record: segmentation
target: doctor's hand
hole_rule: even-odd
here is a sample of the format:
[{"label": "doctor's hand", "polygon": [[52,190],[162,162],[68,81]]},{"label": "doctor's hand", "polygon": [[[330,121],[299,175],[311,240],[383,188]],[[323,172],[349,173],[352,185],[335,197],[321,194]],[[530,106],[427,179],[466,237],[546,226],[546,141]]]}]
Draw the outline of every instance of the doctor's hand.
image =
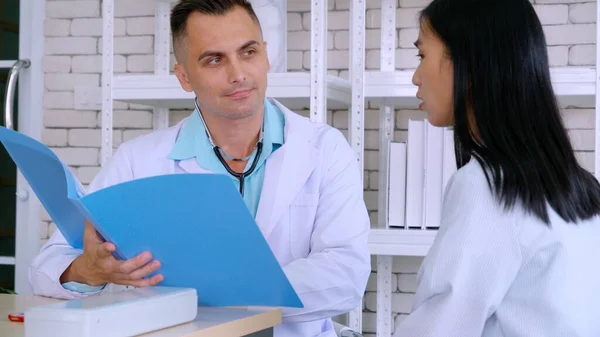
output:
[{"label": "doctor's hand", "polygon": [[72,281],[86,284],[92,286],[97,286],[109,283],[139,287],[153,286],[162,281],[164,277],[160,274],[156,274],[150,278],[143,278],[160,268],[160,262],[152,259],[150,252],[144,252],[133,258],[124,261],[118,260],[112,255],[116,248],[112,243],[104,242],[90,223],[86,220],[84,235],[84,250],[83,254],[76,258],[63,274],[61,277],[61,283]]}]

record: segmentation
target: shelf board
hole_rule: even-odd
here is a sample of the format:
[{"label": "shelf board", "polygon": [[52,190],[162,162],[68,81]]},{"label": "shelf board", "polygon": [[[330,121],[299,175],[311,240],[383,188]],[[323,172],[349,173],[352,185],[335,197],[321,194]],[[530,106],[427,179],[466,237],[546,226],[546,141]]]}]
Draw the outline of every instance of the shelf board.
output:
[{"label": "shelf board", "polygon": [[596,73],[595,69],[590,67],[586,68],[580,67],[558,67],[556,68],[551,68],[551,75],[555,93],[561,103],[561,106],[578,106],[591,107],[595,106],[596,80]]},{"label": "shelf board", "polygon": [[[420,102],[416,97],[417,88],[412,83],[412,78],[414,71],[397,71],[391,72],[369,71],[365,73],[365,98],[368,100],[380,101],[386,99],[397,108],[417,109]],[[555,92],[562,107],[570,106],[593,107],[595,104],[595,91],[596,93],[595,69],[588,67],[553,67],[550,71]]]},{"label": "shelf board", "polygon": [[[144,105],[160,108],[181,109],[193,109],[193,100],[194,94],[183,90],[175,75],[160,76],[156,75],[120,75],[113,78],[113,100]],[[267,97],[275,98],[292,110],[297,110],[310,107],[310,86],[311,76],[309,72],[289,72],[285,73],[268,73]],[[327,79],[328,109],[347,109],[351,103],[351,90],[349,81],[339,77],[329,75]]]},{"label": "shelf board", "polygon": [[369,247],[371,255],[406,256],[426,256],[437,234],[437,230],[403,229],[391,229],[371,229],[369,236]]},{"label": "shelf board", "polygon": [[16,62],[16,60],[0,60],[0,69],[10,69]]},{"label": "shelf board", "polygon": [[15,257],[11,256],[0,256],[0,265],[15,265],[16,260]]},{"label": "shelf board", "polygon": [[412,84],[412,78],[414,71],[396,71],[392,72],[366,71],[364,74],[365,91],[364,95],[367,100],[371,100],[378,101],[386,98],[391,104],[398,108],[417,108],[420,102],[416,97],[417,87]]}]

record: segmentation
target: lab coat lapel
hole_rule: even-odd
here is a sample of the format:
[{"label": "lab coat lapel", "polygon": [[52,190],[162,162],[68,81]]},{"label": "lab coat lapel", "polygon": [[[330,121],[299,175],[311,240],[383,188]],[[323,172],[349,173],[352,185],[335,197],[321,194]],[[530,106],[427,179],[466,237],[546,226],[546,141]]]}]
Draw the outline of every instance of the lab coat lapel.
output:
[{"label": "lab coat lapel", "polygon": [[180,161],[181,162],[174,164],[179,166],[184,171],[188,173],[210,173],[210,171],[205,170],[205,169],[198,165],[198,163],[195,157],[187,159]]},{"label": "lab coat lapel", "polygon": [[[173,168],[174,173],[181,173],[182,171],[186,173],[211,173],[209,171],[199,165],[196,158],[191,156],[188,158],[174,161],[174,170]],[[175,136],[172,140],[172,143],[170,144],[171,148],[169,152],[173,149],[183,127],[188,121],[189,117],[180,122],[177,126],[176,131],[177,131]]]},{"label": "lab coat lapel", "polygon": [[[256,216],[256,221],[264,237],[268,238],[276,225],[316,167],[319,154],[310,142],[312,138],[314,130],[309,121],[281,105],[277,101],[273,101],[285,115],[285,144],[271,155],[266,162],[266,168],[260,200]],[[195,158],[189,158],[174,164],[184,171],[188,173],[212,173],[200,166]]]},{"label": "lab coat lapel", "polygon": [[259,226],[264,236],[268,238],[276,225],[314,170],[318,160],[318,153],[310,144],[312,129],[307,121],[298,116],[290,114],[296,114],[283,107],[280,107],[286,116],[286,139],[284,145],[272,154],[267,163],[264,181],[256,219]]}]

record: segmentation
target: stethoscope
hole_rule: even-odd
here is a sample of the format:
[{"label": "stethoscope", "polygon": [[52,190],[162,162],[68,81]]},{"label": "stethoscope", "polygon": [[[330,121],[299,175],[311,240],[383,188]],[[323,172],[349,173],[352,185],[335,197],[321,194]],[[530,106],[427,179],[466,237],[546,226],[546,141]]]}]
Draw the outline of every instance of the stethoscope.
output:
[{"label": "stethoscope", "polygon": [[213,151],[228,173],[237,178],[239,182],[239,190],[242,197],[244,196],[244,186],[245,178],[252,174],[256,168],[258,161],[262,152],[263,129],[261,129],[260,137],[255,147],[256,154],[254,158],[250,167],[245,172],[239,173],[232,170],[225,160],[225,156],[228,160],[235,161],[245,161],[249,160],[252,154],[242,158],[235,158],[228,155],[218,146],[214,142],[204,120],[199,107],[197,103],[197,99],[194,99],[194,103],[198,113],[201,119],[208,137],[209,141],[213,147]]}]

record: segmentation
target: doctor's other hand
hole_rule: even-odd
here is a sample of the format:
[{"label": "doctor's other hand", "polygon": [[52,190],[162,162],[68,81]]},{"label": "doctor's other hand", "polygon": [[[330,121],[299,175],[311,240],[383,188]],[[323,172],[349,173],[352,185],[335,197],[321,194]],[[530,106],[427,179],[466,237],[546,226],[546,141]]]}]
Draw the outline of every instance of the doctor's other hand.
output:
[{"label": "doctor's other hand", "polygon": [[152,259],[150,252],[144,252],[133,258],[124,261],[116,259],[112,254],[116,248],[112,243],[103,241],[91,224],[86,220],[84,235],[84,250],[82,254],[74,260],[61,276],[60,282],[65,283],[71,281],[82,283],[92,286],[99,286],[108,283],[138,287],[143,287],[156,285],[165,278],[160,274],[156,274],[149,278],[144,278],[160,268],[160,262]]}]

